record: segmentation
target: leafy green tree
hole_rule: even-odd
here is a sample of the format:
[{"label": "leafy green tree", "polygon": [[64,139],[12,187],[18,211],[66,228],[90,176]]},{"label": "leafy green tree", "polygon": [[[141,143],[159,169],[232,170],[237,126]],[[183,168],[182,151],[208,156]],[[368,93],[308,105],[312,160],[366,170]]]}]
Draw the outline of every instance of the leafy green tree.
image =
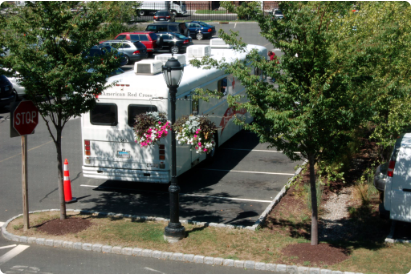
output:
[{"label": "leafy green tree", "polygon": [[126,27],[125,24],[129,22],[137,16],[137,9],[141,4],[141,2],[133,1],[108,1],[102,3],[109,12],[105,20],[108,23],[116,25],[118,29],[118,33],[124,31]]},{"label": "leafy green tree", "polygon": [[[26,2],[26,6],[14,15],[7,18],[5,28],[3,29],[4,45],[10,49],[10,54],[2,60],[6,66],[18,72],[21,79],[21,83],[25,88],[27,98],[35,103],[46,125],[57,150],[57,159],[58,182],[60,201],[60,219],[65,219],[66,215],[63,188],[61,138],[63,129],[68,120],[92,109],[95,104],[95,96],[105,89],[106,78],[119,67],[120,62],[113,53],[108,53],[102,56],[92,57],[86,57],[88,50],[102,39],[111,31],[112,24],[103,24],[108,11],[98,2],[88,2],[86,7],[82,3],[38,1],[34,2]],[[79,8],[73,11],[73,7]]]},{"label": "leafy green tree", "polygon": [[[266,142],[280,150],[292,160],[297,160],[303,157],[309,160],[312,217],[311,226],[311,245],[318,245],[318,211],[317,207],[315,165],[320,160],[332,161],[341,156],[351,139],[352,132],[369,114],[368,108],[364,106],[366,94],[352,88],[349,74],[344,69],[344,58],[335,56],[332,45],[338,40],[337,30],[340,26],[340,18],[350,7],[352,3],[340,2],[281,2],[280,7],[285,19],[277,20],[263,14],[257,2],[248,3],[239,9],[234,7],[230,2],[225,2],[221,5],[240,16],[247,15],[258,21],[261,31],[261,35],[284,53],[279,63],[267,61],[266,56],[259,56],[256,51],[249,52],[247,60],[232,63],[222,62],[218,63],[210,58],[192,62],[195,65],[206,65],[219,68],[239,79],[246,89],[248,102],[240,104],[238,96],[228,96],[229,104],[239,109],[244,108],[254,117],[254,123],[249,125],[245,124],[244,128],[257,133],[261,142]],[[227,34],[220,30],[219,36],[239,50],[245,46],[236,33]],[[254,74],[254,68],[258,68],[277,80],[276,85],[260,80],[260,76]]]},{"label": "leafy green tree", "polygon": [[372,95],[369,107],[373,109],[374,115],[370,120],[375,129],[371,136],[380,146],[381,158],[387,161],[387,154],[400,134],[410,129],[411,123],[410,93],[411,89],[411,71],[409,65],[411,61],[411,11],[410,4],[406,2],[359,2],[356,8],[341,20],[342,26],[339,30],[340,42],[335,46],[345,51],[334,50],[334,54],[340,59],[343,55],[348,61],[346,65],[359,64],[350,69],[356,68],[351,73],[356,75],[356,79],[368,77],[369,81],[362,87],[363,91]]}]

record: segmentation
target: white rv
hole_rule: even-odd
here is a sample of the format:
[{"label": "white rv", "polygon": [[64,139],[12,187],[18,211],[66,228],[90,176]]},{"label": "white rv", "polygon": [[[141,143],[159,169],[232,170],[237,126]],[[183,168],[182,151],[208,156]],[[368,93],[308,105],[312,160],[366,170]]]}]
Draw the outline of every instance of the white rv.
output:
[{"label": "white rv", "polygon": [[[161,139],[160,144],[149,147],[142,147],[134,142],[135,138],[133,129],[134,119],[137,114],[153,111],[166,112],[170,121],[171,119],[169,96],[169,90],[162,75],[161,66],[170,58],[171,54],[156,55],[156,60],[145,60],[135,63],[134,70],[110,78],[108,84],[116,82],[115,86],[108,89],[98,96],[96,107],[81,117],[83,164],[82,168],[84,177],[127,181],[161,183],[169,183],[171,179],[171,134]],[[180,62],[185,65],[183,77],[177,92],[176,111],[176,119],[184,115],[206,115],[219,129],[215,134],[216,148],[220,146],[240,130],[240,126],[234,124],[234,115],[241,116],[248,122],[253,118],[243,111],[234,111],[227,103],[227,95],[245,94],[245,88],[234,77],[214,68],[210,69],[195,68],[188,63],[190,59],[208,55],[217,60],[224,58],[228,61],[233,61],[237,59],[245,59],[246,53],[236,52],[223,44],[221,39],[212,39],[210,44],[215,46],[201,45],[188,46],[186,54],[174,55]],[[187,145],[177,145],[177,175],[184,173],[200,162],[206,159],[206,155],[191,151]],[[220,90],[224,96],[220,99],[211,99],[207,102],[192,100],[192,93],[197,88],[213,90]],[[260,55],[266,58],[267,52],[265,47],[253,45],[247,45],[247,52],[257,48]],[[254,70],[256,74],[263,74]]]},{"label": "white rv", "polygon": [[186,6],[185,1],[142,1],[141,0],[140,5],[137,9],[138,9],[138,15],[142,16],[153,13],[160,10],[170,10],[170,11],[174,16],[179,15],[179,16],[187,14]]}]

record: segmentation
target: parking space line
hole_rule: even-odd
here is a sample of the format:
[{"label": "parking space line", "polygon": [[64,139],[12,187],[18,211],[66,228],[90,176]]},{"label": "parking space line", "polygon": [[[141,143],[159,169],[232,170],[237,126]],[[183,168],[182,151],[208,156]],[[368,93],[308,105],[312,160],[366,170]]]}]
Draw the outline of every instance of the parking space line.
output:
[{"label": "parking space line", "polygon": [[11,245],[5,246],[0,247],[0,249],[5,249],[14,247],[18,246],[15,244]]},{"label": "parking space line", "polygon": [[[240,201],[259,202],[264,203],[270,203],[273,201],[269,200],[261,200],[251,199],[233,198],[229,197],[213,196],[204,195],[196,194],[189,194],[179,193],[181,197],[182,196],[192,197],[205,198],[223,199],[227,200]],[[120,188],[106,187],[102,187],[90,185],[81,185],[79,186],[86,187],[104,189],[111,189],[126,190],[130,190],[135,191],[135,189]],[[155,193],[167,194],[167,192],[157,192]],[[143,191],[146,192],[155,192],[153,191]]]},{"label": "parking space line", "polygon": [[28,245],[19,245],[14,248],[0,257],[0,265],[1,265],[13,258],[21,253],[29,247]]},{"label": "parking space line", "polygon": [[215,169],[199,168],[200,169],[204,170],[217,171],[226,172],[241,173],[258,174],[278,175],[291,176],[295,175],[293,174],[295,173],[281,173],[265,172],[253,171],[249,171],[231,170],[227,170]]},{"label": "parking space line", "polygon": [[87,185],[79,185],[83,187],[97,188],[99,186]]},{"label": "parking space line", "polygon": [[[37,146],[30,149],[28,149],[28,152],[40,147],[50,143],[54,141],[52,140],[50,141],[49,141],[40,145]],[[21,155],[21,153],[20,153],[18,154],[17,154],[13,156],[7,158],[3,160],[0,160],[0,163],[7,160],[15,157]],[[62,136],[61,138],[63,138]]]},{"label": "parking space line", "polygon": [[[268,152],[277,153],[281,153],[284,151],[280,151],[266,150],[260,150],[250,149],[246,149],[230,148],[220,148],[218,149],[233,150],[240,150],[245,151],[260,152]],[[301,153],[299,152],[294,152],[297,153]]]},{"label": "parking space line", "polygon": [[202,198],[212,198],[228,200],[239,201],[257,202],[266,203],[270,203],[273,201],[269,200],[261,200],[251,199],[233,198],[229,197],[213,196],[202,195],[190,194],[186,194],[180,193],[181,196],[197,197]]}]

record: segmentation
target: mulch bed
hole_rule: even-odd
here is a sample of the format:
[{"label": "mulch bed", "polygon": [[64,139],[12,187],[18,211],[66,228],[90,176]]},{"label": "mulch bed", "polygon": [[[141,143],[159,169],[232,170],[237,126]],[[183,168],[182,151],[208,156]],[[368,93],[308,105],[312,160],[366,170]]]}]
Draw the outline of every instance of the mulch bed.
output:
[{"label": "mulch bed", "polygon": [[87,219],[81,218],[68,218],[64,220],[56,219],[48,221],[38,226],[37,225],[37,230],[51,235],[57,235],[55,236],[64,235],[70,233],[77,233],[86,229],[92,225],[91,221]]},{"label": "mulch bed", "polygon": [[321,243],[317,245],[311,245],[311,243],[302,243],[300,244],[296,244],[290,245],[283,249],[282,251],[285,256],[289,256],[290,261],[295,264],[299,264],[303,265],[308,262],[311,264],[326,265],[330,265],[338,263],[343,261],[349,258],[346,250],[341,248],[334,247],[329,244],[325,243]]}]

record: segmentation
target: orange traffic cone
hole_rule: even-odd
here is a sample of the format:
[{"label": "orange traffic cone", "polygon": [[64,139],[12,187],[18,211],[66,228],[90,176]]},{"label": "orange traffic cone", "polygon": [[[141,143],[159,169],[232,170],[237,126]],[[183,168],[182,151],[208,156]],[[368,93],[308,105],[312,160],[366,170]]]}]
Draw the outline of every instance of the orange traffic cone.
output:
[{"label": "orange traffic cone", "polygon": [[65,202],[68,203],[72,203],[77,201],[77,198],[73,197],[72,198],[71,183],[69,176],[68,164],[68,160],[66,159],[65,158],[64,167],[64,194]]}]

